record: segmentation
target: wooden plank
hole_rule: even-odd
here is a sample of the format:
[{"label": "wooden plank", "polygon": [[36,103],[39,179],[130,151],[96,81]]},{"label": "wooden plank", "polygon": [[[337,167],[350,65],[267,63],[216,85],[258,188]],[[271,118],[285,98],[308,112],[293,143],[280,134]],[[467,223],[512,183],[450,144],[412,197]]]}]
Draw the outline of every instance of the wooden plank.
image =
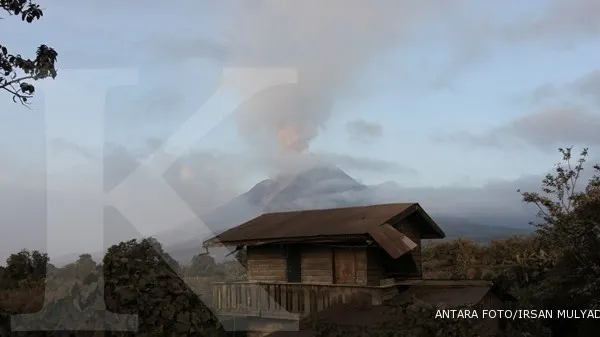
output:
[{"label": "wooden plank", "polygon": [[299,314],[303,317],[320,310],[324,310],[338,303],[347,303],[359,297],[376,304],[393,295],[390,291],[396,287],[376,287],[356,285],[325,285],[315,284],[311,285],[268,282],[261,283],[247,282],[237,282],[233,283],[217,284],[213,286],[214,292],[213,297],[216,301],[215,306],[218,310],[220,315],[227,313],[234,315],[262,317],[291,317],[295,314]]},{"label": "wooden plank", "polygon": [[316,293],[316,295],[317,309],[316,307],[317,312],[324,310],[324,301],[325,293],[320,289],[318,289]]},{"label": "wooden plank", "polygon": [[417,267],[415,271],[411,272],[406,275],[407,277],[416,278],[422,278],[422,260],[421,256],[422,246],[421,232],[420,234],[419,224],[413,219],[404,219],[400,224],[396,225],[398,229],[417,244],[417,247],[407,254],[411,256],[414,263]]},{"label": "wooden plank", "polygon": [[361,249],[356,249],[354,250],[356,265],[356,284],[362,284],[366,285],[368,283],[367,258],[367,250],[363,248]]},{"label": "wooden plank", "polygon": [[252,295],[252,287],[251,285],[247,285],[246,288],[246,296],[248,312],[253,310]]},{"label": "wooden plank", "polygon": [[231,289],[232,295],[232,309],[234,310],[238,310],[238,290],[240,285],[236,284],[235,284],[229,289]]},{"label": "wooden plank", "polygon": [[268,290],[266,286],[265,287],[259,286],[260,309],[261,317],[263,313],[264,312],[268,312]]},{"label": "wooden plank", "polygon": [[284,282],[287,280],[286,269],[286,256],[285,251],[282,247],[274,246],[260,246],[256,247],[248,247],[247,253],[248,269],[248,280],[255,281],[280,281]]},{"label": "wooden plank", "polygon": [[259,313],[261,308],[260,305],[260,297],[259,286],[257,285],[252,285],[251,290],[252,288],[252,300],[251,298],[252,304],[252,308]]},{"label": "wooden plank", "polygon": [[298,313],[299,308],[298,293],[298,285],[293,285],[295,286],[291,287],[290,298],[290,307],[291,312]]},{"label": "wooden plank", "polygon": [[336,248],[334,252],[335,268],[334,272],[335,276],[336,284],[351,284],[356,283],[356,275],[355,254],[351,249],[347,248]]},{"label": "wooden plank", "polygon": [[304,283],[308,282],[313,283],[322,283],[329,284],[333,283],[332,249],[328,247],[308,246],[309,245],[302,247],[301,272],[301,282]]},{"label": "wooden plank", "polygon": [[274,285],[270,284],[265,287],[266,293],[266,311],[270,312],[274,310],[272,303],[273,299],[273,292],[272,290],[273,286]]},{"label": "wooden plank", "polygon": [[283,286],[282,285],[281,294],[281,306],[282,310],[286,311],[290,311],[288,305],[288,298],[289,294],[288,287],[287,285]]},{"label": "wooden plank", "polygon": [[367,285],[379,285],[380,281],[383,277],[383,274],[381,262],[379,258],[380,256],[380,250],[377,248],[368,248],[367,251]]}]

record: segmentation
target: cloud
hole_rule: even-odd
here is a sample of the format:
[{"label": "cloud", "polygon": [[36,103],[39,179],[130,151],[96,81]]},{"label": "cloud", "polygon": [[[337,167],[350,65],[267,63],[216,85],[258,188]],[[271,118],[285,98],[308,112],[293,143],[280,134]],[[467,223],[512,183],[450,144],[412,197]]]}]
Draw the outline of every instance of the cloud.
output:
[{"label": "cloud", "polygon": [[[191,55],[195,57],[209,60],[220,65],[227,61],[229,55],[229,51],[225,45],[209,38],[196,38],[191,41],[178,39],[177,37],[170,37],[165,39],[160,39],[160,47],[155,55],[156,59],[170,60],[183,58],[186,59]],[[141,44],[156,45],[157,43],[157,39],[154,36],[147,41]]]},{"label": "cloud", "polygon": [[[214,152],[196,151],[183,156],[162,176],[145,175],[122,193],[127,197],[128,203],[145,207],[165,204],[169,196],[157,192],[152,188],[156,179],[164,179],[193,215],[200,216],[244,191],[248,177],[247,170],[255,171],[251,162],[237,156]],[[37,249],[46,249],[47,202],[46,169],[42,160],[38,161],[35,166],[29,167],[24,163],[16,162],[11,155],[5,155],[3,163],[0,167],[0,173],[11,180],[0,180],[0,231],[11,234],[11,240],[2,241],[0,248],[0,259],[11,253],[24,248]],[[91,192],[86,190],[99,162],[96,158],[87,157],[93,161],[78,165],[71,162],[59,171],[53,170],[53,186],[60,186],[59,190],[53,192],[52,206],[71,205],[78,200],[89,200]],[[138,236],[154,234],[158,229],[165,230],[178,226],[180,216],[168,213],[170,209],[156,206],[154,211],[159,215],[147,223],[136,223],[136,227],[124,227],[111,222],[114,217],[105,216],[105,237],[103,243],[105,247],[130,238],[134,231]],[[120,146],[108,146],[103,162],[104,172],[105,192],[109,193],[139,166],[148,151],[133,151]],[[82,235],[73,240],[73,236],[88,225],[83,215],[88,213],[76,211],[71,214],[65,214],[63,222],[57,226],[63,235],[52,240],[60,246],[53,248],[53,254],[61,255],[98,248],[97,241],[91,242],[91,238]],[[52,144],[61,148],[61,155],[79,155],[85,150],[78,146],[59,141]],[[181,179],[180,172],[187,172],[185,179]]]},{"label": "cloud", "polygon": [[570,1],[560,0],[551,0],[545,7],[540,10],[536,8],[536,13],[529,13],[528,17],[524,19],[506,31],[508,37],[516,41],[526,41],[546,39],[571,40],[575,38],[596,37],[600,31],[600,23],[597,19],[597,16],[600,11],[600,2],[593,0],[574,0]]},{"label": "cloud", "polygon": [[[593,0],[550,0],[534,6],[526,11],[516,11],[510,6],[520,2],[504,2],[501,8],[493,6],[490,12],[481,11],[471,12],[467,10],[455,11],[455,24],[451,26],[450,32],[438,32],[442,34],[451,34],[449,39],[456,42],[451,48],[448,60],[432,83],[433,89],[441,89],[452,88],[452,83],[461,75],[473,67],[478,65],[495,55],[494,51],[509,48],[514,49],[517,45],[538,46],[563,49],[572,48],[579,44],[588,42],[592,39],[596,39],[600,33],[600,21],[596,19],[600,11],[600,2]],[[504,9],[508,9],[509,15],[505,14]]]},{"label": "cloud", "polygon": [[538,105],[546,102],[546,101],[554,99],[561,94],[560,90],[555,84],[549,83],[544,83],[534,88],[533,90],[522,95],[518,99],[519,102],[534,105]]},{"label": "cloud", "polygon": [[472,145],[500,147],[525,143],[543,150],[553,150],[566,144],[570,145],[591,146],[600,144],[600,114],[593,114],[581,109],[574,108],[550,109],[542,110],[532,114],[525,115],[506,124],[487,131],[482,134],[475,134],[464,131],[434,138],[441,142],[447,141],[462,142]]},{"label": "cloud", "polygon": [[[447,1],[429,0],[419,2],[384,0],[365,2],[361,0],[333,0],[326,3],[320,1],[262,0],[249,5],[232,6],[223,19],[226,23],[223,35],[228,53],[226,65],[289,67],[297,69],[299,77],[297,84],[278,87],[258,95],[242,107],[238,113],[238,126],[240,134],[253,143],[260,146],[268,146],[277,142],[282,131],[294,137],[284,137],[285,141],[279,145],[301,151],[307,150],[311,141],[318,136],[320,130],[329,119],[336,99],[347,94],[353,83],[364,79],[359,76],[376,56],[397,47],[408,32],[445,6],[451,6]],[[203,52],[205,43],[199,43],[198,51]],[[193,52],[197,47],[193,46],[183,53]],[[185,41],[193,45],[194,41]]]},{"label": "cloud", "polygon": [[56,138],[51,141],[50,148],[58,153],[54,154],[55,155],[59,153],[72,153],[76,154],[85,159],[89,161],[96,161],[99,159],[95,157],[89,151],[85,149],[81,146],[77,144],[73,143],[61,138]]},{"label": "cloud", "polygon": [[318,153],[317,155],[343,169],[360,171],[383,172],[391,172],[415,175],[418,173],[416,170],[405,167],[397,163],[389,161],[365,157],[328,153]]},{"label": "cloud", "polygon": [[[595,69],[571,81],[559,85],[552,83],[546,83],[538,86],[530,92],[522,96],[519,101],[529,103],[535,106],[548,106],[533,113],[525,115],[506,124],[487,131],[483,134],[477,135],[465,131],[437,138],[437,140],[445,140],[465,142],[472,144],[501,147],[514,140],[520,140],[541,149],[554,149],[558,146],[571,145],[592,146],[600,144],[600,113],[596,112],[600,104],[600,69]],[[565,101],[578,102],[578,105],[559,103]],[[591,106],[586,103],[594,102]]]},{"label": "cloud", "polygon": [[[537,207],[524,203],[518,190],[525,192],[536,192],[541,193],[542,181],[546,172],[533,175],[525,175],[513,180],[490,181],[480,187],[460,187],[456,186],[440,187],[425,187],[405,188],[393,182],[389,182],[379,185],[374,189],[380,202],[395,202],[418,201],[428,212],[463,218],[469,218],[479,223],[494,226],[525,226],[531,221],[536,221]],[[592,165],[600,162],[600,157],[596,156],[588,160],[577,184],[578,188],[584,188],[593,174]],[[574,152],[574,161],[579,158]]]},{"label": "cloud", "polygon": [[[191,151],[176,160],[174,164],[164,173],[163,177],[168,183],[198,217],[213,208],[229,200],[241,191],[240,186],[244,186],[244,180],[247,176],[246,172],[248,168],[253,168],[252,163],[244,157],[233,154],[221,153],[217,151]],[[106,189],[109,191],[120,183],[136,169],[147,156],[145,151],[134,152],[118,145],[107,152],[104,163]],[[144,186],[140,186],[136,194],[144,195]],[[157,145],[149,145],[150,149]],[[166,156],[172,155],[165,152]]]},{"label": "cloud", "polygon": [[544,83],[536,87],[531,91],[520,96],[518,100],[521,103],[528,103],[536,106],[550,102],[556,103],[557,100],[564,99],[583,101],[581,100],[590,99],[595,103],[600,104],[600,69],[595,69],[588,72],[576,79],[562,84],[548,83]]},{"label": "cloud", "polygon": [[380,138],[383,134],[383,129],[381,125],[376,123],[366,121],[363,119],[355,119],[357,120],[349,121],[346,125],[347,130],[349,133],[352,140],[360,142],[364,142],[372,140],[375,138]]},{"label": "cloud", "polygon": [[596,103],[600,104],[600,69],[596,69],[577,80],[572,83],[573,88],[574,87],[575,91],[582,95],[582,96],[592,98]]},{"label": "cloud", "polygon": [[486,60],[491,54],[492,43],[498,40],[493,38],[498,35],[497,31],[497,27],[490,23],[491,18],[481,19],[481,13],[478,15],[470,14],[466,11],[460,11],[453,19],[444,32],[438,32],[446,37],[446,41],[454,41],[448,48],[448,56],[444,58],[444,62],[441,68],[434,78],[432,85],[432,89],[452,89],[456,79],[475,66],[480,64]]},{"label": "cloud", "polygon": [[[196,150],[183,155],[161,176],[145,175],[130,188],[122,192],[131,205],[164,205],[167,196],[152,189],[154,179],[164,179],[190,210],[199,219],[216,207],[225,203],[265,178],[273,166],[286,164],[296,168],[302,167],[297,155],[286,159],[280,156],[263,157],[253,154],[226,153],[206,150]],[[18,181],[1,181],[0,198],[0,230],[11,233],[12,240],[0,246],[0,258],[23,248],[46,249],[46,184],[43,164],[34,172],[28,172],[15,162],[8,160],[2,167],[6,175],[20,173],[23,177]],[[133,150],[114,144],[107,144],[103,161],[105,192],[111,192],[117,187],[147,158],[147,154],[157,147],[156,140],[150,139],[145,149]],[[156,207],[157,217],[146,223],[140,223],[138,227],[122,225],[124,215],[114,209],[105,215],[105,237],[103,243],[105,247],[134,236],[150,235],[162,231],[181,225],[174,214],[165,214],[160,207]],[[88,156],[85,164],[67,166],[63,171],[55,173],[53,185],[65,187],[55,193],[52,201],[53,205],[71,204],[76,200],[88,198],[88,192],[83,188],[95,169],[89,164],[98,164],[98,159]],[[394,170],[411,172],[393,163],[371,159],[339,155],[313,154],[314,163],[329,162],[350,169],[376,172]],[[73,242],[71,235],[66,234],[53,254],[63,255],[78,251],[84,251],[97,244],[84,236]],[[66,233],[75,233],[83,228],[81,223],[85,221],[77,212],[74,216],[65,216],[65,222],[60,224],[60,230]],[[60,149],[62,155],[80,155],[89,153],[84,148],[62,141],[54,141],[53,146]],[[26,180],[34,182],[26,185],[21,182]],[[133,224],[135,219],[129,219]]]}]

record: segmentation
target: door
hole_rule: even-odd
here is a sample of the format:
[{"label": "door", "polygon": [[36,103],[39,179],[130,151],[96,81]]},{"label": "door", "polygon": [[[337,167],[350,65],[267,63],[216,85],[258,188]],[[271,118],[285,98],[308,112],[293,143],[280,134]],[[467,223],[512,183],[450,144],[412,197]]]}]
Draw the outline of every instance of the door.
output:
[{"label": "door", "polygon": [[352,249],[348,248],[338,248],[334,250],[334,283],[339,284],[352,284],[356,283],[356,270],[355,255]]}]

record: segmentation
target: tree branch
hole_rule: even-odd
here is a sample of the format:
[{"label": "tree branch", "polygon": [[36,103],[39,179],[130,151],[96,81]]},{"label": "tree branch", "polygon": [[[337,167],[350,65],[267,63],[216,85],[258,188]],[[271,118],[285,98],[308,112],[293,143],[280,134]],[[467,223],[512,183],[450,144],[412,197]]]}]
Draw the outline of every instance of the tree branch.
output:
[{"label": "tree branch", "polygon": [[12,86],[12,84],[18,83],[24,80],[30,79],[34,79],[34,76],[32,75],[29,75],[18,78],[17,78],[0,85],[0,89],[4,89],[8,86]]},{"label": "tree branch", "polygon": [[31,98],[33,96],[20,93],[20,90],[15,89],[15,88],[11,85],[7,87],[7,86],[0,87],[0,89],[7,91],[13,95],[13,101],[19,100],[21,104],[29,108],[27,101],[27,99]]}]

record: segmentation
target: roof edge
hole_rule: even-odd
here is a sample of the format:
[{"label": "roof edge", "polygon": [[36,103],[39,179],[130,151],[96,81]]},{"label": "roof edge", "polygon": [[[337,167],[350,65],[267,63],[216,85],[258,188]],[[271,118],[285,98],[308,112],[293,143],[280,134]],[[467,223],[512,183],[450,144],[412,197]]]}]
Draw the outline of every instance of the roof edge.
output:
[{"label": "roof edge", "polygon": [[439,226],[428,214],[420,205],[419,203],[414,203],[416,204],[410,207],[415,207],[414,211],[410,212],[411,214],[415,212],[417,212],[427,223],[433,230],[437,236],[435,235],[430,236],[432,237],[425,237],[422,239],[442,239],[446,238],[446,234],[445,233]]},{"label": "roof edge", "polygon": [[361,239],[371,237],[367,232],[363,234],[343,234],[331,235],[309,236],[304,236],[284,238],[264,238],[247,240],[225,241],[220,241],[217,236],[203,242],[203,247],[209,248],[216,247],[239,246],[268,244],[272,243],[276,244],[280,243],[282,244],[300,242],[314,243],[325,242],[338,241],[346,239]]}]

